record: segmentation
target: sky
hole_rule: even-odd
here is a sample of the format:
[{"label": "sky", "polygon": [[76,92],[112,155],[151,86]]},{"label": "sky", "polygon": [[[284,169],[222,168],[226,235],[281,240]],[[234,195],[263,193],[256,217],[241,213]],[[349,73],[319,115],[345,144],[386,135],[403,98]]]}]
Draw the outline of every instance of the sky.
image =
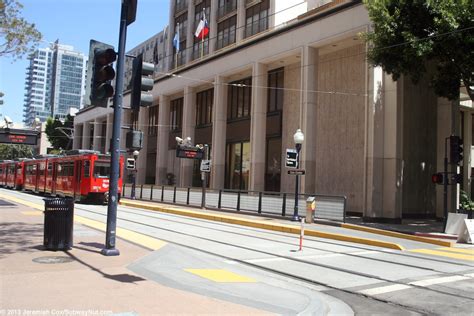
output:
[{"label": "sky", "polygon": [[[59,39],[59,43],[73,46],[75,50],[83,53],[88,56],[90,39],[94,39],[114,46],[117,50],[118,46],[121,0],[18,0],[24,6],[20,14],[30,23],[34,23],[36,27],[43,35],[43,40],[38,47],[47,47],[49,42],[53,42]],[[0,113],[8,116],[16,123],[21,123],[24,101],[26,69],[29,63],[25,57],[15,61],[11,58],[0,57],[0,89],[4,94],[4,105],[0,105]],[[135,22],[129,25],[127,31],[127,37],[126,50],[131,49],[160,31],[168,24],[169,14],[169,0],[137,0],[137,10]]]}]

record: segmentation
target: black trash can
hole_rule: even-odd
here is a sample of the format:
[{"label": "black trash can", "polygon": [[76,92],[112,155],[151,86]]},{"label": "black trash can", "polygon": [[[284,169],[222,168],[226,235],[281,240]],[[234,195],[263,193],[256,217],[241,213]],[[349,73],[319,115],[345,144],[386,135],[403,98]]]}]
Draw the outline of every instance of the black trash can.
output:
[{"label": "black trash can", "polygon": [[45,200],[44,219],[44,244],[45,249],[54,251],[61,250],[68,250],[72,248],[73,242],[73,228],[74,206],[74,198],[46,198]]}]

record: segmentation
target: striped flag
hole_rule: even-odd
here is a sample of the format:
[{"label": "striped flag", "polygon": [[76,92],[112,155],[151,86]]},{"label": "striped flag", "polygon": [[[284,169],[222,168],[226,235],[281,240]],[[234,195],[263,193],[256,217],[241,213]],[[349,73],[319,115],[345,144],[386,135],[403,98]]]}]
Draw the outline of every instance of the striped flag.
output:
[{"label": "striped flag", "polygon": [[198,25],[195,33],[195,37],[200,39],[202,40],[209,34],[209,30],[208,23],[206,18],[204,8],[203,10],[203,15]]}]

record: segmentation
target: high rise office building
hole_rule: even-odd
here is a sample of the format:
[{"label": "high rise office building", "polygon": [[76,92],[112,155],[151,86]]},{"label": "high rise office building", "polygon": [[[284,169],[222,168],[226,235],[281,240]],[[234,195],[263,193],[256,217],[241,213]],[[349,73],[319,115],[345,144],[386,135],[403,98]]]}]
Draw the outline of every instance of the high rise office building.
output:
[{"label": "high rise office building", "polygon": [[36,50],[29,59],[30,63],[26,73],[25,88],[25,98],[23,120],[26,125],[31,125],[37,117],[42,123],[49,117],[58,117],[62,119],[69,113],[69,109],[73,108],[80,109],[83,102],[86,62],[84,54],[78,52],[71,46],[59,44],[57,41],[49,47]]}]

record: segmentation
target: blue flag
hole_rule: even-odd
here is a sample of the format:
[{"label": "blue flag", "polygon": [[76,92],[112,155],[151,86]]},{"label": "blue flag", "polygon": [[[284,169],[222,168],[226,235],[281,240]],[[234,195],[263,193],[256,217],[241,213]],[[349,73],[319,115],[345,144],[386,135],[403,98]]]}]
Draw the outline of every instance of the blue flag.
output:
[{"label": "blue flag", "polygon": [[179,30],[179,25],[178,23],[177,29],[175,35],[173,39],[173,45],[175,48],[177,53],[178,52],[180,51]]}]

